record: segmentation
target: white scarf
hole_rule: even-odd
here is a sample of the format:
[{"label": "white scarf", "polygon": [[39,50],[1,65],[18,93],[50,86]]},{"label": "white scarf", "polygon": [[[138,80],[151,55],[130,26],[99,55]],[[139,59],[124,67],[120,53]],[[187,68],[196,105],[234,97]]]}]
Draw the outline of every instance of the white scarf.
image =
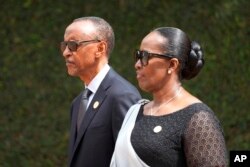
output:
[{"label": "white scarf", "polygon": [[142,100],[138,102],[140,104],[136,104],[132,106],[131,106],[127,114],[126,115],[119,133],[117,139],[114,151],[111,162],[110,167],[150,167],[142,161],[136,153],[133,148],[131,142],[131,134],[135,124],[138,113],[143,102],[144,104],[146,100]]}]

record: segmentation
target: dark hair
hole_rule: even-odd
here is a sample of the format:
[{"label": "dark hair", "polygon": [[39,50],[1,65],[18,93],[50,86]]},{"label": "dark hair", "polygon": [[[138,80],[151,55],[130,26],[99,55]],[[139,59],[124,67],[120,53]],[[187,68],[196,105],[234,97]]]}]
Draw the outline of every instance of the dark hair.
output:
[{"label": "dark hair", "polygon": [[193,78],[199,73],[205,62],[204,63],[203,53],[201,47],[199,43],[195,41],[191,42],[188,36],[181,30],[177,28],[171,27],[161,27],[154,30],[155,31],[159,32],[161,36],[162,36],[166,39],[166,43],[162,46],[161,46],[164,51],[167,51],[167,53],[172,55],[179,60],[181,66],[179,75],[180,79],[184,79],[188,80]]},{"label": "dark hair", "polygon": [[93,24],[96,28],[96,33],[97,37],[95,37],[99,40],[105,40],[107,43],[108,44],[107,49],[107,54],[110,55],[114,47],[115,43],[115,37],[114,32],[112,28],[108,22],[107,23],[104,19],[97,17],[93,16],[89,16],[87,17],[82,17],[74,20],[74,22],[79,21],[89,21],[93,23]]}]

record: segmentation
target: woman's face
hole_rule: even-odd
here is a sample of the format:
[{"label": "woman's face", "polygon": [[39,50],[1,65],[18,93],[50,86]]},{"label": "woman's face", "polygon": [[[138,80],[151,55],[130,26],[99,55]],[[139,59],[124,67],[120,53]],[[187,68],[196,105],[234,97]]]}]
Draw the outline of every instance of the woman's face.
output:
[{"label": "woman's face", "polygon": [[[151,93],[160,90],[169,79],[168,74],[169,60],[168,58],[151,57],[148,61],[148,64],[144,66],[141,63],[139,59],[135,64],[136,73],[136,77],[138,81],[139,87],[143,90]],[[164,54],[160,46],[160,44],[166,43],[166,39],[161,36],[156,32],[152,32],[146,36],[142,41],[140,47],[140,51],[146,51],[150,53],[163,54]]]}]

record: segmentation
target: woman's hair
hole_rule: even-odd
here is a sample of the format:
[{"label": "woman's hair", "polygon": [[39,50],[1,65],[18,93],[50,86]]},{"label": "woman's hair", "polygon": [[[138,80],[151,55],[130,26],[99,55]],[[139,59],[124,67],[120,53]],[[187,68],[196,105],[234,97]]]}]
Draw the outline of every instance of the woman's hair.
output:
[{"label": "woman's hair", "polygon": [[199,72],[204,65],[203,53],[201,47],[199,43],[194,41],[191,42],[188,36],[181,30],[177,28],[171,27],[161,27],[153,30],[157,32],[166,39],[166,43],[160,47],[169,54],[178,59],[180,63],[180,71],[179,75],[180,79],[184,79],[188,80],[194,78]]}]

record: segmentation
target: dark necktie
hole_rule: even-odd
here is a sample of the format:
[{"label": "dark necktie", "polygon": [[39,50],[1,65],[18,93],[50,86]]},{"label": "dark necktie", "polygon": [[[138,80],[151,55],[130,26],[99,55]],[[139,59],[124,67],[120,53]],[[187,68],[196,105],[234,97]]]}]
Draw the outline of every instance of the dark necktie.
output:
[{"label": "dark necktie", "polygon": [[77,130],[78,132],[80,128],[85,114],[87,108],[88,100],[88,99],[92,92],[88,89],[86,88],[83,92],[80,105],[78,113],[77,126]]}]

